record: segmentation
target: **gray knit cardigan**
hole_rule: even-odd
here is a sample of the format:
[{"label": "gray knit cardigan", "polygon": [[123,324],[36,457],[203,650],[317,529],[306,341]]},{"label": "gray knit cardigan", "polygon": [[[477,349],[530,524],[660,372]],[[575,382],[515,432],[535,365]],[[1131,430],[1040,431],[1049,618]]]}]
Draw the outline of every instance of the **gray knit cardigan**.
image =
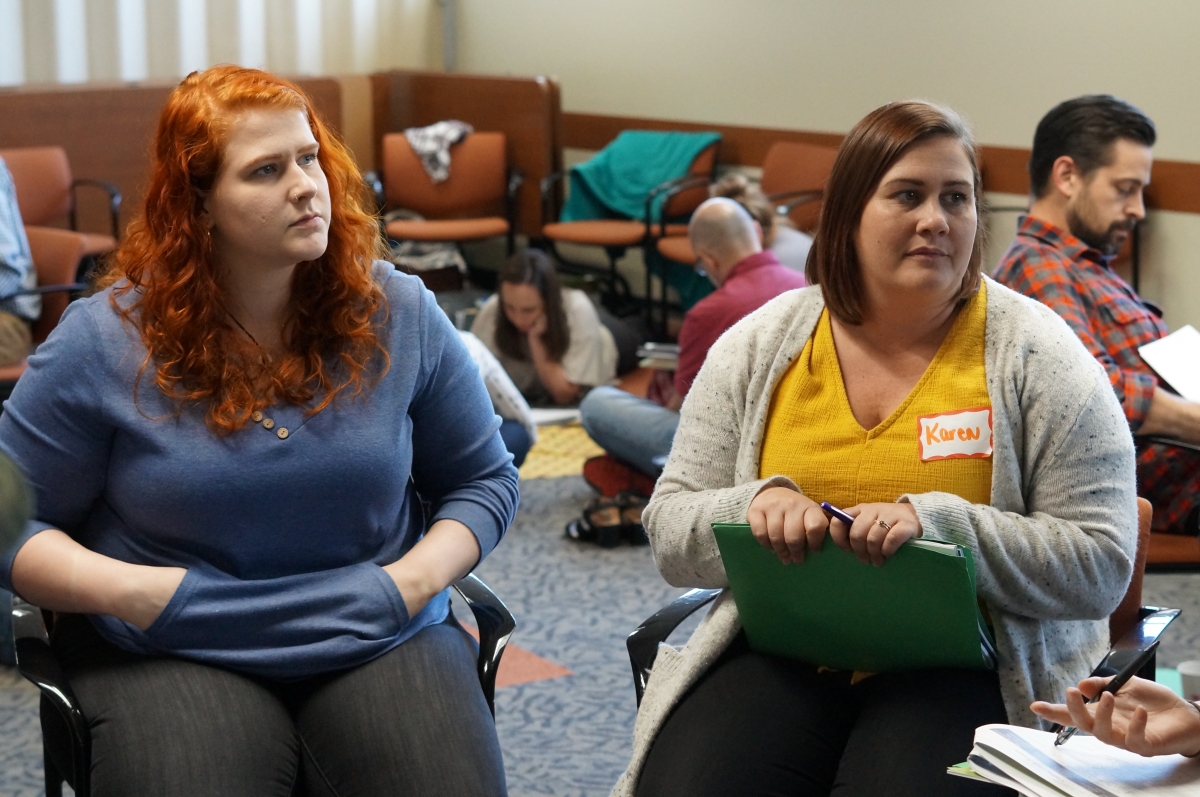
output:
[{"label": "gray knit cardigan", "polygon": [[[1000,686],[1010,722],[1035,727],[1038,720],[1028,707],[1032,699],[1058,700],[1102,658],[1108,646],[1107,618],[1121,600],[1131,576],[1137,536],[1134,449],[1128,425],[1104,371],[1056,313],[988,279],[985,361],[994,432],[991,505],[972,504],[953,494],[937,492],[902,496],[916,508],[925,538],[967,545],[976,562],[978,591],[993,620],[999,657]],[[758,478],[762,438],[774,388],[810,338],[824,305],[819,287],[786,292],[728,330],[712,348],[686,400],[669,459],[644,516],[658,569],[670,584],[682,587],[727,588],[728,583],[711,528],[716,522],[745,522],[750,501],[766,486],[783,485],[798,489],[787,477]],[[741,627],[731,593],[725,588],[683,650],[661,645],[636,721],[632,761],[612,793],[631,796],[650,745],[673,707],[735,637]]]}]

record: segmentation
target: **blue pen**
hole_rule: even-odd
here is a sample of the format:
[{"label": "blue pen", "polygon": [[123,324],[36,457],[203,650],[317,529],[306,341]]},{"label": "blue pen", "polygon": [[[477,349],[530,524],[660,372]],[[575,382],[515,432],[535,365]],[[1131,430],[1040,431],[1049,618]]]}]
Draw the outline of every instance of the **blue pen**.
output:
[{"label": "blue pen", "polygon": [[820,507],[827,513],[840,520],[849,528],[854,523],[854,518],[850,516],[842,510],[835,507],[827,502],[821,502]]}]

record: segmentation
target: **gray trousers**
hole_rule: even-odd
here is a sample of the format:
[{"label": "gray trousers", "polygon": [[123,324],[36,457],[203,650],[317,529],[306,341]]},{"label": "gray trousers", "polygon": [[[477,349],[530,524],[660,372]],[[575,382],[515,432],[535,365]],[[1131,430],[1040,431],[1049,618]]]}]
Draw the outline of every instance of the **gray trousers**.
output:
[{"label": "gray trousers", "polygon": [[477,680],[475,643],[453,620],[425,629],[386,655],[351,670],[290,682],[268,681],[178,659],[132,655],[102,640],[83,616],[61,616],[51,640],[92,729],[92,794],[98,797],[129,795],[213,797],[396,795],[494,796],[507,794],[496,729]]}]

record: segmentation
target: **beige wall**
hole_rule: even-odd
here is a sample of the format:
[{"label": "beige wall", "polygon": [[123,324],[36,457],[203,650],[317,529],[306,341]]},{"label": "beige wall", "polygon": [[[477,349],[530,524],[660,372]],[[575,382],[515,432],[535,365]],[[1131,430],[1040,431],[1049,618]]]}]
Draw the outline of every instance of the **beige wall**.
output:
[{"label": "beige wall", "polygon": [[[868,110],[895,98],[922,97],[950,104],[971,120],[982,143],[1028,147],[1037,119],[1059,100],[1086,92],[1112,92],[1138,105],[1156,120],[1160,136],[1157,157],[1200,162],[1200,50],[1194,38],[1200,27],[1200,2],[1173,0],[1133,4],[1119,0],[906,0],[605,0],[458,0],[459,67],[464,71],[498,74],[551,74],[561,79],[564,110],[823,131],[844,132]],[[1145,296],[1163,304],[1171,327],[1189,323],[1200,327],[1200,215],[1155,212],[1147,224],[1142,286]],[[994,246],[1000,246],[1012,224],[997,219]]]}]

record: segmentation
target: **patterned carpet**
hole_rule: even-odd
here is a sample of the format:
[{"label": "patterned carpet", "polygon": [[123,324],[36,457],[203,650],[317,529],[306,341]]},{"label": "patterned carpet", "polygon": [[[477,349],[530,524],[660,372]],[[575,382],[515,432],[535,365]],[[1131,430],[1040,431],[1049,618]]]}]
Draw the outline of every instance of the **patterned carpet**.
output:
[{"label": "patterned carpet", "polygon": [[[497,691],[497,725],[505,756],[511,796],[558,795],[565,797],[600,797],[606,795],[628,760],[635,707],[624,637],[643,619],[682,591],[665,584],[655,570],[648,548],[623,547],[607,551],[565,541],[561,528],[593,493],[578,476],[522,481],[522,505],[517,519],[502,545],[480,566],[479,575],[505,600],[519,621],[513,643],[545,662],[543,666],[567,668],[572,674],[503,687]],[[31,797],[42,794],[39,738],[35,691],[9,671],[0,668],[0,796]],[[1146,577],[1145,603],[1185,609],[1182,618],[1166,633],[1160,655],[1160,666],[1172,666],[1184,659],[1200,659],[1200,575],[1160,575]]]}]

